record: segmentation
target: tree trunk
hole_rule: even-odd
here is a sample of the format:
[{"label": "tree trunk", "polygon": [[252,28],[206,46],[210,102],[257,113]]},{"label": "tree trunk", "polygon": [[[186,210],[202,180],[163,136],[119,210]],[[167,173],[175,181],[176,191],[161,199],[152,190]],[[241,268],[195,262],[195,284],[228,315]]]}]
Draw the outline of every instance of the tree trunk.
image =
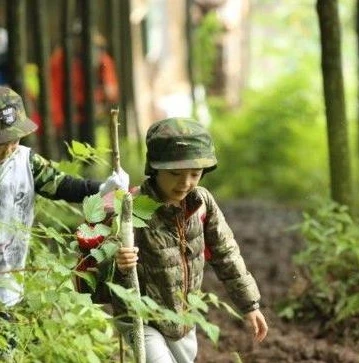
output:
[{"label": "tree trunk", "polygon": [[[13,0],[6,3],[8,39],[8,60],[9,86],[17,92],[22,98],[26,109],[28,110],[27,100],[24,79],[27,50],[26,43],[26,0]],[[36,147],[36,136],[33,134],[20,141],[22,143],[30,147]]]},{"label": "tree trunk", "polygon": [[351,207],[352,191],[349,150],[346,113],[342,70],[341,57],[341,48],[340,25],[337,0],[317,0],[317,10],[319,21],[321,41],[322,57],[321,63],[323,76],[324,95],[326,112],[328,136],[329,159],[331,186],[331,197],[337,202]]},{"label": "tree trunk", "polygon": [[25,19],[26,11],[26,0],[13,0],[7,3],[7,25],[9,41],[9,50],[8,48],[9,55],[8,60],[9,68],[9,86],[22,96],[25,102],[24,68],[26,61],[26,36],[25,27],[26,17]]},{"label": "tree trunk", "polygon": [[357,84],[358,82],[357,91],[357,108],[358,112],[357,113],[357,154],[359,157],[359,60],[359,11],[359,0],[357,0],[356,3],[355,21],[356,29],[357,52]]},{"label": "tree trunk", "polygon": [[34,36],[36,41],[34,42],[37,61],[39,69],[39,82],[40,86],[39,105],[39,110],[42,122],[42,134],[40,140],[41,153],[48,158],[54,158],[56,151],[54,147],[56,144],[54,138],[54,129],[51,120],[49,102],[49,95],[50,91],[49,86],[49,32],[47,24],[47,0],[35,0],[32,12],[34,20]]},{"label": "tree trunk", "polygon": [[94,15],[95,3],[91,0],[83,0],[82,5],[82,17],[83,21],[82,28],[83,57],[85,92],[84,120],[80,120],[80,141],[85,142],[95,147],[95,104],[94,99],[95,81],[93,47],[92,41],[93,39],[95,13]]},{"label": "tree trunk", "polygon": [[119,25],[120,53],[120,71],[119,76],[122,85],[122,89],[120,107],[120,137],[128,137],[132,131],[135,133],[138,139],[140,138],[139,124],[136,104],[134,82],[134,67],[133,44],[133,30],[130,19],[130,16],[132,8],[132,0],[123,0],[118,3],[120,4],[119,11],[119,19],[120,27]]},{"label": "tree trunk", "polygon": [[195,92],[194,94],[195,87],[194,76],[193,53],[193,26],[191,10],[192,6],[192,0],[186,0],[186,17],[185,32],[186,36],[187,54],[187,63],[186,61],[187,67],[188,79],[190,84],[191,92],[191,96],[193,104],[195,103]]},{"label": "tree trunk", "polygon": [[132,56],[132,41],[130,19],[130,0],[123,0],[120,2],[119,13],[119,25],[120,53],[120,71],[119,76],[121,80],[122,88],[120,107],[120,133],[121,137],[128,137],[128,126],[129,114],[131,114],[131,109],[134,114],[134,100],[133,79]]},{"label": "tree trunk", "polygon": [[74,117],[74,97],[72,81],[72,67],[73,45],[72,29],[74,20],[75,5],[74,0],[65,0],[63,4],[62,13],[63,13],[62,26],[62,44],[64,52],[64,88],[65,92],[64,97],[64,132],[65,140],[69,143],[75,138]]}]

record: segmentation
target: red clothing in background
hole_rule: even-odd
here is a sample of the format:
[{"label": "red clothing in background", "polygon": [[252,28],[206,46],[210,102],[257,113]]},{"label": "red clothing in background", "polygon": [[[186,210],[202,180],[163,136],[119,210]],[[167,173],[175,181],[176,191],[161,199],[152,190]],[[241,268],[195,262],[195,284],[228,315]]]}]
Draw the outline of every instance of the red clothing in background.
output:
[{"label": "red clothing in background", "polygon": [[[54,50],[50,60],[51,104],[52,119],[56,129],[62,129],[64,124],[64,51],[59,47]],[[116,71],[114,61],[106,52],[102,51],[99,57],[99,65],[97,69],[97,81],[95,85],[95,91],[94,96],[96,104],[114,104],[119,102],[119,89]],[[74,58],[72,66],[72,74],[73,90],[75,110],[75,122],[82,122],[83,118],[82,110],[84,109],[85,101],[85,91],[84,72],[81,58]]]}]

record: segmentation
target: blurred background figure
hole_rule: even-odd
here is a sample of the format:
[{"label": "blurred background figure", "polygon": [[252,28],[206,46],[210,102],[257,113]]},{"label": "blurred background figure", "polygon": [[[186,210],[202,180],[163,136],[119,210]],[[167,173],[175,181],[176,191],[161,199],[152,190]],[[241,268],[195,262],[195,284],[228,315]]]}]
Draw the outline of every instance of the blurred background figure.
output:
[{"label": "blurred background figure", "polygon": [[[114,61],[107,51],[107,40],[96,30],[93,37],[94,52],[93,57],[93,61],[96,82],[94,93],[96,121],[99,122],[107,117],[111,107],[119,102],[119,85]],[[75,138],[80,141],[84,141],[84,128],[86,127],[84,111],[85,103],[85,80],[83,60],[83,49],[81,35],[82,26],[76,26],[73,33],[73,50],[74,48],[72,67],[72,83],[74,99],[74,120],[76,124],[75,133]],[[58,45],[54,49],[51,55],[50,60],[51,113],[54,125],[59,142],[63,143],[65,95],[64,83],[65,71],[65,62],[64,51],[62,47]]]}]

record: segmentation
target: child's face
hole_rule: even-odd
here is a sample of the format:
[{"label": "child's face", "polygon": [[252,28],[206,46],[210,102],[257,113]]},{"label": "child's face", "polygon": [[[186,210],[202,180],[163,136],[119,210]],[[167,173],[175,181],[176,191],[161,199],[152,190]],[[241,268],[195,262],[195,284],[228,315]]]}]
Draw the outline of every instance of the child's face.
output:
[{"label": "child's face", "polygon": [[16,141],[12,141],[7,143],[1,144],[0,145],[0,163],[2,162],[12,154],[16,149],[19,143],[19,142],[17,139]]},{"label": "child's face", "polygon": [[202,175],[203,169],[174,169],[168,170],[160,169],[156,175],[156,181],[162,198],[164,202],[176,205],[178,205],[187,195],[190,192],[197,186],[200,179]]}]

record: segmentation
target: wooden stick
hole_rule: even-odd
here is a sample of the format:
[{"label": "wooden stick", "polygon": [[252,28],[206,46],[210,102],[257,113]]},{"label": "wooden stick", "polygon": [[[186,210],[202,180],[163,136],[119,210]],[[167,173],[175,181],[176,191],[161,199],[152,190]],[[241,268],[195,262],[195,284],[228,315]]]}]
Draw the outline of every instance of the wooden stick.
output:
[{"label": "wooden stick", "polygon": [[111,109],[111,121],[110,126],[111,136],[110,134],[111,140],[113,164],[113,166],[114,170],[118,173],[119,172],[121,167],[120,160],[119,138],[118,125],[119,125],[118,120],[119,110],[118,108],[116,109]]},{"label": "wooden stick", "polygon": [[[123,197],[120,224],[120,240],[124,247],[134,247],[133,221],[132,220],[133,202],[131,193],[127,192]],[[136,359],[136,363],[145,363],[146,361],[143,319],[140,317],[135,317],[133,322],[134,342],[134,351]],[[111,109],[111,122],[110,126],[111,134],[111,140],[113,160],[114,171],[119,172],[121,167],[120,162],[119,136],[118,129],[118,119],[119,109]],[[130,282],[136,292],[139,299],[141,297],[139,284],[136,265],[130,272]],[[123,346],[122,337],[120,337],[120,352],[121,350],[120,358],[122,363],[123,357]]]}]

